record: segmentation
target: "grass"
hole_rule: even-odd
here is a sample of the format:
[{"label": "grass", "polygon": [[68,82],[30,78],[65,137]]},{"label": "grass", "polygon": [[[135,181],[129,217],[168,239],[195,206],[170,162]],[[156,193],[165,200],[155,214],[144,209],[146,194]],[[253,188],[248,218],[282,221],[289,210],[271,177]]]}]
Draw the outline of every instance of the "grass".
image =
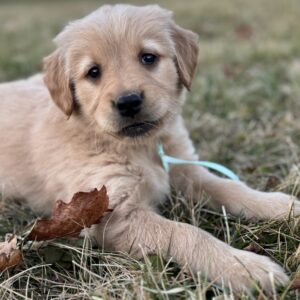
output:
[{"label": "grass", "polygon": [[[299,24],[300,2],[296,0],[254,0],[250,1],[236,0],[211,1],[207,0],[173,1],[160,1],[161,5],[175,11],[175,17],[178,23],[199,33],[200,37],[201,61],[195,81],[184,112],[193,139],[203,159],[223,163],[237,172],[241,178],[254,187],[263,190],[280,190],[300,196],[299,146],[300,142],[300,29]],[[119,253],[107,253],[91,247],[88,241],[78,240],[59,240],[39,247],[24,245],[24,265],[0,274],[0,299],[7,299],[192,299],[231,299],[230,291],[210,284],[203,279],[180,270],[176,264],[161,260],[159,256],[147,257],[141,262]],[[86,0],[22,1],[0,1],[0,82],[25,77],[41,70],[41,59],[53,50],[51,40],[69,20],[82,16],[99,6],[103,1]],[[290,219],[283,222],[267,222],[251,223],[207,210],[202,204],[194,204],[189,200],[175,195],[162,208],[163,214],[168,218],[194,224],[210,232],[219,238],[238,248],[250,246],[261,254],[267,255],[285,267],[292,277],[296,274],[299,263],[300,218]],[[24,229],[35,217],[19,203],[1,202],[0,239],[8,232],[22,233]],[[275,294],[273,299],[300,299],[299,292],[284,289]],[[253,294],[242,299],[256,299],[257,292]],[[262,293],[259,299],[268,299]]]}]

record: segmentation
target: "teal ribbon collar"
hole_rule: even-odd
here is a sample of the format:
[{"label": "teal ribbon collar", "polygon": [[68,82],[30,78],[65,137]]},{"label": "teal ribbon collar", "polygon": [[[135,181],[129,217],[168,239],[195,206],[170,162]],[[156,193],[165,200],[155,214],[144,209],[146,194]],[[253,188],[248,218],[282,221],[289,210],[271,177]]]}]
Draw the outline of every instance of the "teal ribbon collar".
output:
[{"label": "teal ribbon collar", "polygon": [[161,143],[159,143],[158,146],[158,153],[161,159],[163,166],[167,173],[168,171],[169,173],[169,164],[173,164],[177,165],[184,164],[189,164],[202,166],[211,169],[220,173],[233,180],[238,181],[239,181],[239,177],[232,171],[224,166],[217,163],[206,161],[193,161],[180,159],[166,155],[164,151],[164,149]]}]

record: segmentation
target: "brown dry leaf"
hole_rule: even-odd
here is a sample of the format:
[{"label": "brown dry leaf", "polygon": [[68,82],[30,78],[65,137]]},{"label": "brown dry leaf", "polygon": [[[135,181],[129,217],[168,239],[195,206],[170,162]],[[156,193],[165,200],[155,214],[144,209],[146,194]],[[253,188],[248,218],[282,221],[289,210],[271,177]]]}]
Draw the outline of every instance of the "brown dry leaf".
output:
[{"label": "brown dry leaf", "polygon": [[243,249],[244,250],[256,253],[260,253],[262,251],[262,247],[257,243],[253,241],[250,244]]},{"label": "brown dry leaf", "polygon": [[22,261],[22,256],[21,252],[17,247],[17,236],[13,235],[4,242],[0,243],[0,271],[2,271],[8,268],[10,268],[20,264]]},{"label": "brown dry leaf", "polygon": [[100,219],[105,211],[108,209],[108,198],[105,186],[103,186],[98,192],[97,188],[90,192],[79,192],[74,195],[70,203],[67,204],[59,200],[57,201],[53,212],[53,216],[49,219],[42,219],[37,221],[34,226],[28,237],[31,240],[42,241],[72,235],[78,235],[84,227],[90,227],[91,225],[99,223]]},{"label": "brown dry leaf", "polygon": [[268,191],[273,189],[277,187],[280,183],[280,181],[278,177],[274,176],[269,176],[267,182],[265,186],[265,190]]},{"label": "brown dry leaf", "polygon": [[290,290],[300,290],[300,274],[297,274],[293,280],[293,281],[291,285]]}]

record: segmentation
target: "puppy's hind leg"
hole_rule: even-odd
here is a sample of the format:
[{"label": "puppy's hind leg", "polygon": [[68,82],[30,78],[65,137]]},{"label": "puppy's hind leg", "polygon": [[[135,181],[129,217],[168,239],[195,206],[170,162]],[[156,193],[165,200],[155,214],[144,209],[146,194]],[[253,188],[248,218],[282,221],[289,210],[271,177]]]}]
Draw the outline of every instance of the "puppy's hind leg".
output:
[{"label": "puppy's hind leg", "polygon": [[[221,178],[211,173],[204,168],[198,167],[185,167],[184,173],[185,178],[192,178],[193,182],[191,183],[193,191],[193,196],[197,190],[199,194],[203,191],[211,197],[211,203],[213,207],[219,209],[223,206],[225,207],[226,211],[234,215],[238,215],[242,213],[246,218],[267,219],[282,219],[291,215],[297,216],[300,215],[300,202],[295,197],[279,192],[263,192],[252,189],[242,182],[234,181],[227,179]],[[185,181],[183,177],[178,185],[181,186]],[[180,179],[176,176],[177,184]]]},{"label": "puppy's hind leg", "polygon": [[[273,193],[260,192],[250,188],[244,183],[230,180],[219,177],[211,173],[206,169],[202,167],[190,165],[178,165],[170,167],[170,173],[171,181],[175,188],[183,192],[186,197],[200,199],[203,191],[211,197],[210,203],[212,207],[219,209],[224,206],[227,212],[236,215],[243,213],[247,218],[272,219],[280,219],[288,216],[289,214],[300,215],[300,201],[289,195],[277,192]],[[188,160],[198,160],[198,156],[195,153],[194,147],[183,124],[182,120],[178,120],[173,134],[166,139],[164,145],[166,153],[169,155]]]}]

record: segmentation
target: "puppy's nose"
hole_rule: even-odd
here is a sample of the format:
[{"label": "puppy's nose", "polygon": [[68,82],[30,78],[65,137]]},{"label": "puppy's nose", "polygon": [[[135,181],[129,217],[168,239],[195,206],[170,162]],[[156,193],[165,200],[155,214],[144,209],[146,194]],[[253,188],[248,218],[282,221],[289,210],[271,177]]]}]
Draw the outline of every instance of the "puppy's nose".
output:
[{"label": "puppy's nose", "polygon": [[143,97],[141,93],[135,92],[126,92],[121,95],[116,99],[115,104],[121,116],[128,117],[133,117],[141,111],[142,101],[143,103]]}]

